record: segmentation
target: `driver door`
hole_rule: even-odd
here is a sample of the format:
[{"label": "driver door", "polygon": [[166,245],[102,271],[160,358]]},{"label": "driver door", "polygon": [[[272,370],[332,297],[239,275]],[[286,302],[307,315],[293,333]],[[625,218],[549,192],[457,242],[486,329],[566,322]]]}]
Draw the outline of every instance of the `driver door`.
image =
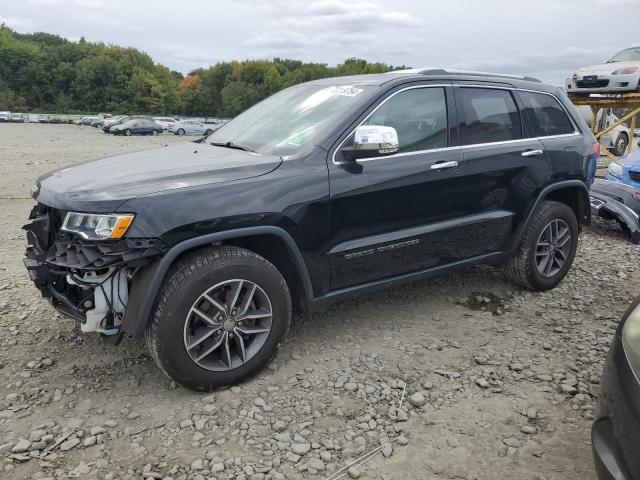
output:
[{"label": "driver door", "polygon": [[416,85],[395,90],[388,95],[362,120],[361,125],[381,125],[393,127],[397,132],[400,146],[397,154],[347,161],[340,151],[353,145],[353,131],[337,148],[329,163],[330,189],[330,239],[331,289],[336,290],[451,263],[460,259],[459,242],[469,240],[459,238],[460,197],[465,192],[462,183],[462,151],[457,145],[457,130],[451,127],[455,122],[455,107],[452,89],[449,85]]}]

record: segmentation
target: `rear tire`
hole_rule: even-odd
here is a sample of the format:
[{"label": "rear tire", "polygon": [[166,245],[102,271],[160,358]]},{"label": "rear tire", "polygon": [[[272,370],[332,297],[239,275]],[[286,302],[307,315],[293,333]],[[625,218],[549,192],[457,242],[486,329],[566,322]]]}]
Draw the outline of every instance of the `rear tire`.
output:
[{"label": "rear tire", "polygon": [[133,132],[131,131],[133,130],[127,129],[125,131],[125,135],[127,136],[131,136]]},{"label": "rear tire", "polygon": [[211,134],[212,132],[213,134],[213,130],[212,129],[208,129],[205,131],[205,135],[207,136]]},{"label": "rear tire", "polygon": [[[534,291],[543,291],[551,289],[560,283],[569,270],[575,257],[578,241],[578,222],[572,209],[564,203],[552,201],[544,201],[536,208],[524,230],[519,244],[510,260],[503,267],[504,273],[508,279],[517,284]],[[556,239],[554,240],[554,230]]]},{"label": "rear tire", "polygon": [[241,382],[261,371],[275,354],[290,325],[292,307],[288,286],[279,271],[267,260],[251,251],[235,247],[198,250],[179,262],[168,275],[156,302],[146,337],[149,351],[162,371],[178,384],[195,391],[210,391],[222,386]]}]

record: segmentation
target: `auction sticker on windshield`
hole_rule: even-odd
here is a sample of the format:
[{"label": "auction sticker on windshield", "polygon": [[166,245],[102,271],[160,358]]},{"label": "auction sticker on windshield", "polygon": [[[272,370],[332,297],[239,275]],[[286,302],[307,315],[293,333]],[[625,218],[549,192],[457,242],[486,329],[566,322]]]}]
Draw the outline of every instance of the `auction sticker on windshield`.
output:
[{"label": "auction sticker on windshield", "polygon": [[351,97],[354,97],[361,93],[363,89],[350,86],[333,86],[328,89],[332,94],[338,95]]}]

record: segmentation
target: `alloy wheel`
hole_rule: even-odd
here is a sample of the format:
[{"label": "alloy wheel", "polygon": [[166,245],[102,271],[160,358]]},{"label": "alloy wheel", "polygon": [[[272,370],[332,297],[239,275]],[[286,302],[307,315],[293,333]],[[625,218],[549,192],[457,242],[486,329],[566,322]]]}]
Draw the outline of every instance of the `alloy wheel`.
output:
[{"label": "alloy wheel", "polygon": [[560,219],[553,219],[543,229],[538,239],[536,246],[536,266],[539,273],[545,277],[552,277],[558,273],[563,267],[568,260],[572,241],[570,228],[564,220]]},{"label": "alloy wheel", "polygon": [[272,307],[269,298],[263,289],[253,282],[242,279],[233,279],[216,284],[205,292],[195,301],[185,319],[184,334],[184,346],[190,358],[202,368],[213,371],[225,371],[237,368],[253,358],[260,350],[266,341],[272,326]]}]

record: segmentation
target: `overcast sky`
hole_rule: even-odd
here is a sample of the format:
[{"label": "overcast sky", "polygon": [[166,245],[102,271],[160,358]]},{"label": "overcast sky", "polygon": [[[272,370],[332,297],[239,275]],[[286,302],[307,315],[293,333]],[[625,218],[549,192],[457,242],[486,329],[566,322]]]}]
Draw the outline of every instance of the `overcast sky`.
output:
[{"label": "overcast sky", "polygon": [[83,36],[88,40],[135,47],[149,53],[155,61],[185,73],[196,67],[207,66],[223,60],[283,57],[333,64],[353,56],[396,65],[450,67],[532,75],[558,85],[578,67],[605,61],[619,50],[640,42],[640,0],[368,0],[0,0],[0,21],[20,32],[46,31],[76,40]]}]

